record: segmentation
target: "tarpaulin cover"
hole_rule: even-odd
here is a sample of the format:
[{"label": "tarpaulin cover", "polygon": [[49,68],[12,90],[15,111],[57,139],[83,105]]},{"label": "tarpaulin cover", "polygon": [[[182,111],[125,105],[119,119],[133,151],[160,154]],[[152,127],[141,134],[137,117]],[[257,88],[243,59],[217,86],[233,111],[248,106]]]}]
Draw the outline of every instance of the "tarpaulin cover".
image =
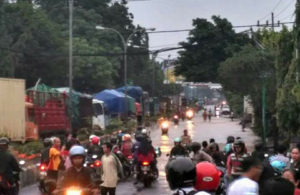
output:
[{"label": "tarpaulin cover", "polygon": [[[126,102],[125,94],[122,93],[112,89],[106,89],[94,95],[94,98],[104,101],[105,105],[106,103],[107,110],[111,113],[124,113],[125,111],[125,100]],[[136,112],[135,103],[134,99],[132,97],[128,96],[127,95],[128,101],[128,111],[134,113]]]},{"label": "tarpaulin cover", "polygon": [[[92,98],[93,98],[91,95],[78,92],[74,90],[72,90],[72,114],[73,112],[72,119],[72,128],[77,129],[84,127],[90,127],[92,126],[91,121],[93,115]],[[69,95],[70,89],[67,87],[63,87],[61,88],[56,88],[56,90],[60,92],[65,94],[69,99]],[[68,102],[68,113],[69,117],[71,112],[70,107]]]},{"label": "tarpaulin cover", "polygon": [[[132,97],[137,101],[135,102],[140,102],[140,98],[142,97],[143,93],[143,89],[141,87],[137,86],[127,86],[127,94]],[[124,93],[125,93],[125,86],[122,87],[117,89],[117,91]]]}]

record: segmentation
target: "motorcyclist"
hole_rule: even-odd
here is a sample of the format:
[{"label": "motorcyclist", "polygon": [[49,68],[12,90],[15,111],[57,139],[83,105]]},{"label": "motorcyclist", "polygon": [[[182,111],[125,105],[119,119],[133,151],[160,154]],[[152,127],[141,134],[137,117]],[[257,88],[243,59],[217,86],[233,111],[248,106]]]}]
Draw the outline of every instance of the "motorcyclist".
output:
[{"label": "motorcyclist", "polygon": [[187,129],[184,129],[183,133],[185,133],[181,136],[182,144],[185,148],[186,147],[190,145],[192,141],[190,134],[189,136],[188,133]]},{"label": "motorcyclist", "polygon": [[100,159],[103,153],[102,150],[99,145],[100,145],[100,138],[97,136],[93,136],[90,141],[90,144],[88,148],[88,155],[97,155]]},{"label": "motorcyclist", "polygon": [[122,141],[121,147],[121,151],[124,156],[124,157],[128,158],[128,156],[132,156],[132,152],[131,152],[133,144],[132,145],[131,136],[130,134],[125,134],[122,139],[123,143]]},{"label": "motorcyclist", "polygon": [[171,151],[170,154],[170,158],[173,158],[175,156],[187,156],[188,154],[188,153],[184,147],[182,146],[181,142],[181,138],[175,138],[174,141],[174,146]]},{"label": "motorcyclist", "polygon": [[4,137],[0,138],[0,160],[1,158],[0,165],[0,179],[1,177],[0,186],[0,194],[3,195],[14,195],[18,194],[19,188],[19,183],[18,185],[19,179],[19,174],[21,170],[16,159],[15,158],[8,150],[9,144],[9,140],[7,137]]},{"label": "motorcyclist", "polygon": [[91,192],[85,194],[96,194],[98,193],[97,186],[94,185],[92,181],[91,175],[91,171],[90,169],[83,166],[84,164],[85,159],[86,155],[85,150],[82,146],[76,145],[70,149],[70,157],[72,164],[72,166],[66,171],[61,183],[58,187],[59,189],[55,191],[56,193],[60,191],[60,189],[64,190],[69,188],[72,187],[78,187],[81,189],[89,189],[90,191]]},{"label": "motorcyclist", "polygon": [[140,162],[146,161],[150,162],[151,167],[155,168],[156,166],[156,155],[154,147],[152,145],[152,141],[146,135],[142,130],[143,135],[144,133],[144,137],[140,140],[140,144],[137,150],[137,161]]},{"label": "motorcyclist", "polygon": [[41,152],[41,164],[47,164],[48,166],[49,160],[49,151],[52,145],[52,142],[50,138],[45,138],[43,141],[44,148]]},{"label": "motorcyclist", "polygon": [[219,148],[217,143],[213,142],[209,145],[209,147],[208,154],[212,157],[214,161],[217,166],[221,166],[224,167],[225,165],[225,157],[222,152],[219,151]]},{"label": "motorcyclist", "polygon": [[166,176],[169,186],[171,190],[177,190],[176,195],[186,194],[194,190],[194,186],[196,175],[196,170],[195,165],[190,158],[181,156],[177,156],[169,160],[167,164],[165,169],[166,171]]},{"label": "motorcyclist", "polygon": [[203,161],[207,161],[213,163],[213,160],[211,156],[205,152],[203,151],[201,151],[201,144],[197,142],[192,142],[190,147],[193,153],[192,155],[192,159],[195,164],[196,164]]},{"label": "motorcyclist", "polygon": [[235,139],[233,136],[228,136],[227,138],[227,142],[224,148],[224,151],[226,158],[232,153],[233,153],[233,147]]},{"label": "motorcyclist", "polygon": [[235,141],[234,146],[234,152],[228,156],[227,161],[227,177],[229,177],[229,181],[231,181],[237,178],[242,175],[243,172],[242,167],[242,163],[245,158],[249,156],[245,151],[245,144],[243,140],[241,139],[239,139]]}]

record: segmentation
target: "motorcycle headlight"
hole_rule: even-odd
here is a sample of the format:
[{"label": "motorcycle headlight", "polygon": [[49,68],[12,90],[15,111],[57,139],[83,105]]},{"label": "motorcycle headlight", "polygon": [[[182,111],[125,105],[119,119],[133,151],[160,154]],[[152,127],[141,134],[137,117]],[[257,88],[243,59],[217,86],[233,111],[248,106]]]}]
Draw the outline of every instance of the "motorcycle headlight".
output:
[{"label": "motorcycle headlight", "polygon": [[80,189],[76,188],[69,188],[68,190],[67,188],[66,195],[81,195],[81,191],[82,192]]},{"label": "motorcycle headlight", "polygon": [[20,165],[24,165],[25,163],[25,161],[24,160],[20,160],[19,163]]},{"label": "motorcycle headlight", "polygon": [[193,111],[187,111],[186,115],[189,117],[193,117]]},{"label": "motorcycle headlight", "polygon": [[165,123],[162,123],[162,128],[168,128],[169,126],[167,122],[163,122]]}]

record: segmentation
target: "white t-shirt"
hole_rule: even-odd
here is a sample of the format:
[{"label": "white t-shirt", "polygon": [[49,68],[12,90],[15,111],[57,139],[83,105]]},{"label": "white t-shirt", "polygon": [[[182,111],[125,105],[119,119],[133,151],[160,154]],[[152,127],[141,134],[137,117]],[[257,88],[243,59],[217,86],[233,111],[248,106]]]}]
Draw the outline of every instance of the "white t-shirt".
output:
[{"label": "white t-shirt", "polygon": [[257,182],[254,181],[248,178],[244,177],[243,177],[239,179],[238,179],[232,183],[229,187],[227,194],[228,195],[258,195],[258,190],[259,188]]}]

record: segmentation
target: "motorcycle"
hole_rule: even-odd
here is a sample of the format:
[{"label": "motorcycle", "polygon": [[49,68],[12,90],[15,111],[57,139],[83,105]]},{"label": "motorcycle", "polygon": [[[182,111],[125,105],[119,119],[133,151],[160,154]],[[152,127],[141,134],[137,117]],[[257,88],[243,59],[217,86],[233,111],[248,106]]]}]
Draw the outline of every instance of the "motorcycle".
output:
[{"label": "motorcycle", "polygon": [[87,167],[91,168],[92,172],[92,175],[91,175],[93,183],[97,184],[95,185],[100,185],[101,183],[101,166],[102,164],[99,156],[95,154],[94,155],[88,156],[87,155],[86,161],[84,165],[86,167]]},{"label": "motorcycle", "polygon": [[188,110],[186,113],[186,117],[188,120],[192,120],[192,119],[194,116],[194,112],[192,110]]},{"label": "motorcycle", "polygon": [[138,180],[142,182],[146,188],[151,186],[152,182],[156,179],[158,178],[158,173],[157,169],[155,170],[152,168],[149,161],[142,161],[144,162],[139,162],[140,164],[140,171],[138,173]]},{"label": "motorcycle", "polygon": [[39,190],[44,194],[51,194],[56,188],[56,180],[49,177],[48,178],[47,169],[48,165],[45,163],[40,163],[42,164],[38,164],[40,173],[39,176]]},{"label": "motorcycle", "polygon": [[161,127],[162,135],[167,134],[168,134],[169,126],[169,122],[167,121],[163,121],[161,125]]},{"label": "motorcycle", "polygon": [[173,118],[174,124],[177,125],[179,124],[179,116],[178,115],[174,115]]}]

